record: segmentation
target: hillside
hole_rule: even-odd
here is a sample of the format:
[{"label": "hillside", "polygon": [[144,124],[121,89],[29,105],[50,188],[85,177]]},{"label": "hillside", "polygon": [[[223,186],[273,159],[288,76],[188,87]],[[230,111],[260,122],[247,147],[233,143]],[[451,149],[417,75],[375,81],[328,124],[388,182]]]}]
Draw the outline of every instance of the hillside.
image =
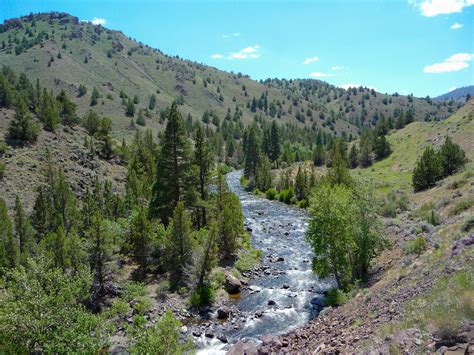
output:
[{"label": "hillside", "polygon": [[411,174],[417,160],[427,145],[439,146],[444,143],[445,136],[448,135],[465,151],[469,160],[468,165],[472,167],[474,159],[474,142],[472,138],[474,135],[474,101],[472,99],[453,115],[441,122],[415,122],[400,130],[394,131],[386,137],[392,146],[393,152],[389,157],[381,161],[374,163],[370,168],[364,169],[359,168],[354,170],[355,175],[370,179],[377,185],[380,191],[388,192],[395,188],[407,191],[411,189]]},{"label": "hillside", "polygon": [[[86,22],[81,22],[75,17],[62,13],[48,13],[28,16],[6,21],[0,28],[0,57],[2,64],[9,66],[17,72],[25,72],[33,82],[39,77],[41,84],[58,91],[62,89],[77,99],[80,114],[90,109],[90,100],[94,87],[102,94],[98,105],[93,108],[99,113],[113,118],[115,137],[130,136],[129,125],[131,120],[126,115],[120,92],[131,98],[137,95],[138,101],[137,108],[147,109],[151,94],[156,95],[156,106],[147,113],[147,127],[155,130],[161,128],[159,112],[170,106],[172,101],[178,100],[183,115],[191,114],[194,119],[200,119],[207,110],[214,112],[222,120],[227,113],[246,124],[251,123],[256,114],[266,119],[276,119],[282,123],[289,123],[304,127],[321,128],[326,131],[348,136],[357,136],[358,128],[375,124],[381,115],[394,118],[411,108],[416,120],[442,120],[459,107],[455,103],[435,102],[429,99],[421,99],[408,96],[383,94],[364,88],[344,90],[317,80],[269,80],[257,82],[241,74],[227,73],[205,65],[169,56],[144,44],[127,37],[123,33]],[[80,84],[87,86],[87,94],[77,98]]]},{"label": "hillside", "polygon": [[[473,190],[474,178],[474,100],[471,99],[463,108],[443,122],[416,122],[387,136],[394,150],[390,157],[367,168],[352,170],[355,176],[369,179],[377,186],[381,197],[380,207],[386,211],[389,203],[396,203],[390,216],[384,218],[384,234],[389,244],[377,258],[372,267],[370,278],[364,286],[353,289],[339,307],[328,307],[306,326],[277,337],[266,337],[258,350],[262,353],[283,352],[304,352],[308,349],[324,353],[437,353],[441,354],[468,353],[474,340],[472,320],[474,316],[473,297],[474,281],[473,226],[474,198]],[[440,181],[435,187],[415,194],[411,185],[411,173],[417,159],[427,145],[440,146],[448,134],[466,153],[469,162],[461,171]],[[413,247],[421,240],[425,243],[418,250]],[[392,197],[386,197],[390,191]]]},{"label": "hillside", "polygon": [[470,85],[472,86],[468,86],[460,88],[455,89],[445,94],[439,96],[434,99],[436,100],[451,100],[460,101],[465,100],[468,94],[469,94],[471,98],[474,94],[474,85]]}]

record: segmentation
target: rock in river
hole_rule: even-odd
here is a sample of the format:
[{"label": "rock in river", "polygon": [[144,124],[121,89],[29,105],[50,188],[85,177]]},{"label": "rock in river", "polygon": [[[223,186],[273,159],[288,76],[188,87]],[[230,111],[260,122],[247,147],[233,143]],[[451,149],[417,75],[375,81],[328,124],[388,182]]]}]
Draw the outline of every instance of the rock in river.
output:
[{"label": "rock in river", "polygon": [[227,275],[225,281],[225,285],[226,291],[230,294],[235,294],[239,293],[242,285],[240,281],[235,277],[231,275]]}]

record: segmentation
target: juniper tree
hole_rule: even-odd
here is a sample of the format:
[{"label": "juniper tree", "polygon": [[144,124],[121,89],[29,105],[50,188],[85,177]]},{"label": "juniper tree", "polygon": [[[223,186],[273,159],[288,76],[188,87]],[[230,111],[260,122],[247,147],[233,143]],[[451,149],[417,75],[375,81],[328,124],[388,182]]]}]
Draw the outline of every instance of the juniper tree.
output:
[{"label": "juniper tree", "polygon": [[415,192],[418,191],[433,187],[440,178],[442,174],[442,168],[439,155],[433,148],[429,146],[424,151],[422,155],[418,161],[413,171],[412,182]]},{"label": "juniper tree", "polygon": [[466,161],[466,156],[464,151],[460,147],[460,146],[452,142],[451,138],[447,135],[445,142],[441,147],[439,153],[442,169],[442,173],[444,177],[451,175],[465,165]]}]

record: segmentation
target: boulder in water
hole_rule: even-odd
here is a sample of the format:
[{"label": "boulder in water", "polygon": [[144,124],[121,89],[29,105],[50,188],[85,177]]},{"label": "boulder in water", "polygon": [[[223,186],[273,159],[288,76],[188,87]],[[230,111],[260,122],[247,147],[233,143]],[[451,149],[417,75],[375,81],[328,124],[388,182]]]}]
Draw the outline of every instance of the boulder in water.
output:
[{"label": "boulder in water", "polygon": [[235,277],[231,275],[227,275],[225,281],[225,287],[226,291],[230,294],[237,294],[239,293],[242,286],[242,283]]},{"label": "boulder in water", "polygon": [[269,300],[267,304],[271,306],[274,305],[276,305],[276,302],[273,300]]},{"label": "boulder in water", "polygon": [[217,311],[217,315],[218,319],[225,319],[229,317],[230,313],[230,309],[228,307],[222,306],[224,307],[220,307]]}]

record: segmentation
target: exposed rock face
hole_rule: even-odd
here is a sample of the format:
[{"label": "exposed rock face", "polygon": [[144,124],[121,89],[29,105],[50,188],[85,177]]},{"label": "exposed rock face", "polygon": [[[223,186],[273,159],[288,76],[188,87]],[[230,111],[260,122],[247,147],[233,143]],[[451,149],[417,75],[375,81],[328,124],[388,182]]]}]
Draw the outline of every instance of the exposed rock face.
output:
[{"label": "exposed rock face", "polygon": [[242,285],[242,283],[235,277],[231,275],[227,275],[225,281],[225,287],[226,291],[230,294],[237,294],[240,292]]}]

